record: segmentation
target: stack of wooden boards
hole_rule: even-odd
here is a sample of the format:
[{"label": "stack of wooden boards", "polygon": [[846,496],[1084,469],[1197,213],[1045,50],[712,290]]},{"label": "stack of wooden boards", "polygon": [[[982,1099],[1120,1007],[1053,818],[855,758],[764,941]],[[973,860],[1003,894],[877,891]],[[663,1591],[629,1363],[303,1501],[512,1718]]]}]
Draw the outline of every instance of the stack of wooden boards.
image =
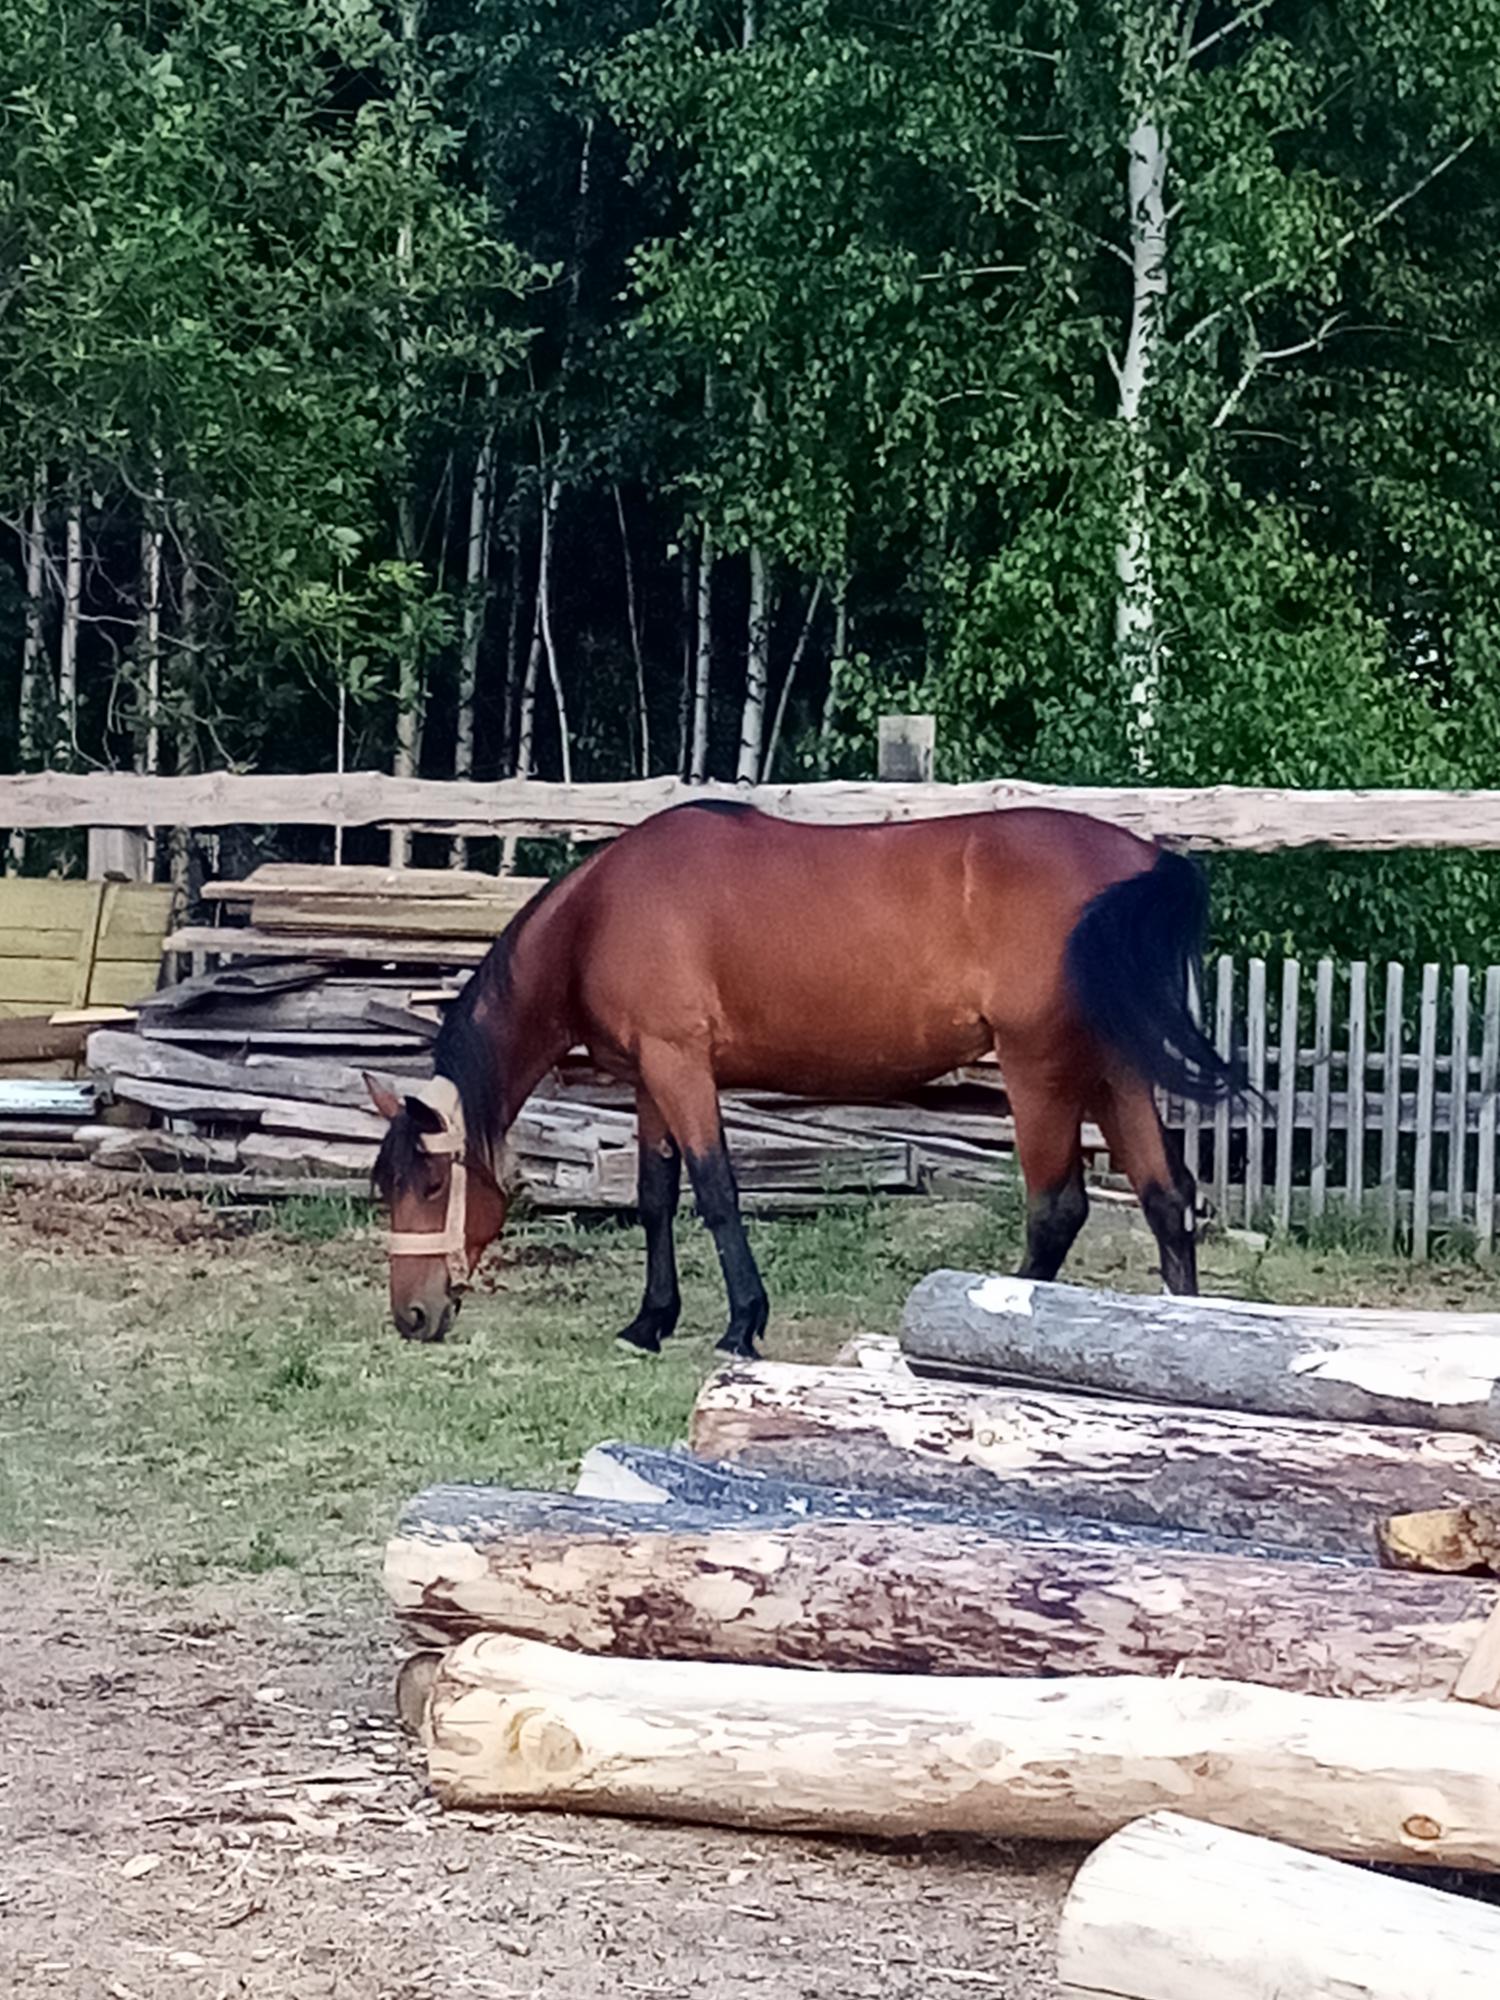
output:
[{"label": "stack of wooden boards", "polygon": [[[861,1338],[840,1366],[734,1363],[699,1392],[686,1452],[605,1443],[587,1455],[573,1496],[441,1486],[410,1503],[386,1552],[385,1584],[412,1643],[399,1694],[424,1743],[434,1792],[450,1806],[534,1806],[896,1836],[940,1831],[1098,1841],[1160,1810],[1344,1859],[1500,1870],[1500,1582],[1476,1573],[1500,1548],[1500,1316],[1273,1308],[1226,1301],[1134,1298],[958,1272],[935,1272],[910,1295],[900,1339]],[[1305,1869],[1177,1828],[1203,1864]],[[1152,1996],[1198,1993],[1189,1981],[1096,1988]]]}]

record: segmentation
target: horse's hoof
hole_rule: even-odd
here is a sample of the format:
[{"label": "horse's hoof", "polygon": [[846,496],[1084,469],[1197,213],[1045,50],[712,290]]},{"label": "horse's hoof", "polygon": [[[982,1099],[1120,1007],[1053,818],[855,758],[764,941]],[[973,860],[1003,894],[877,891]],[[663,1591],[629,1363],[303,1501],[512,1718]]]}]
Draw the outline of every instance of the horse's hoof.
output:
[{"label": "horse's hoof", "polygon": [[634,1322],[616,1334],[616,1344],[627,1351],[635,1353],[659,1354],[661,1347],[661,1336],[654,1326]]},{"label": "horse's hoof", "polygon": [[757,1350],[753,1340],[741,1335],[726,1333],[716,1344],[716,1350],[734,1357],[753,1361],[758,1358]]}]

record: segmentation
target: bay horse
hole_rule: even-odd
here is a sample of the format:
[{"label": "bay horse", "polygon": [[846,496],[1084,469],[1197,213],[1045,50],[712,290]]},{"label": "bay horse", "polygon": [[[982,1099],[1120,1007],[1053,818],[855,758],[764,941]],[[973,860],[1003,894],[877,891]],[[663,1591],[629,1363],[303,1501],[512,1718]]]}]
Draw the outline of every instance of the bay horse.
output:
[{"label": "bay horse", "polygon": [[537,896],[506,928],[451,1008],[435,1041],[435,1079],[403,1097],[369,1086],[389,1125],[375,1168],[375,1187],[390,1209],[390,1300],[397,1329],[409,1340],[442,1341],[474,1264],[503,1227],[509,1198],[503,1139],[535,1087],[570,1048],[585,1046],[600,1069],[633,1085],[639,1121],[638,1204],[648,1250],[643,1304],[619,1338],[635,1350],[657,1351],[681,1310],[673,1236],[683,1162],[719,1257],[730,1310],[721,1350],[751,1356],[768,1320],[768,1298],[745,1234],[720,1112],[721,1089],[771,1090],[832,1099],[893,1098],[995,1050],[1002,1068],[1028,1200],[1023,1277],[1054,1278],[1087,1215],[1080,1128],[1091,1115],[1132,1183],[1157,1242],[1167,1289],[1196,1292],[1193,1181],[1166,1141],[1152,1086],[1204,1103],[1226,1096],[1237,1082],[1189,1014],[1186,977],[1205,929],[1206,887],[1193,862],[1116,826],[1062,810],[1022,808],[894,824],[805,825],[770,817],[746,804],[718,800],[673,807],[626,832]]}]

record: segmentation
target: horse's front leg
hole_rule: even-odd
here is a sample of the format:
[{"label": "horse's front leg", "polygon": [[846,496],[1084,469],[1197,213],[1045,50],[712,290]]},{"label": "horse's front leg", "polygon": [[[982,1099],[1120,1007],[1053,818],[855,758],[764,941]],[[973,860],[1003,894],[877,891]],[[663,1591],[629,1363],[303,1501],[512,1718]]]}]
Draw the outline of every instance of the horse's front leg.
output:
[{"label": "horse's front leg", "polygon": [[674,1246],[674,1219],[678,1207],[681,1173],[681,1152],[654,1100],[643,1087],[636,1094],[639,1150],[638,1173],[638,1207],[646,1238],[647,1272],[643,1302],[635,1319],[616,1336],[621,1343],[644,1352],[658,1353],[662,1341],[672,1334],[680,1314],[680,1295]]},{"label": "horse's front leg", "polygon": [[728,1295],[730,1322],[717,1346],[730,1353],[752,1359],[769,1317],[769,1301],[746,1236],[733,1169],[725,1141],[716,1083],[706,1055],[660,1043],[641,1050],[641,1076],[684,1157],[700,1216],[713,1237]]}]

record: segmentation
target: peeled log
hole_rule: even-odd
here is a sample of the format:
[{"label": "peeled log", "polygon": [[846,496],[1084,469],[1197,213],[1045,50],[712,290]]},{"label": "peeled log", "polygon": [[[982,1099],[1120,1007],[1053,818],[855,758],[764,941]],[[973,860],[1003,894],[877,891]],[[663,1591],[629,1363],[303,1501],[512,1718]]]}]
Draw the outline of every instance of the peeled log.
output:
[{"label": "peeled log", "polygon": [[1500,1499],[1500,1446],[1465,1434],[1327,1424],[879,1376],[860,1370],[761,1363],[729,1366],[708,1379],[695,1404],[690,1437],[695,1450],[793,1478],[885,1489],[911,1497],[970,1506],[996,1503],[1037,1514],[1078,1513],[1316,1550],[1372,1549],[1376,1524],[1393,1513]]},{"label": "peeled log", "polygon": [[1058,1952],[1061,2000],[1265,2000],[1278,1994],[1301,2000],[1492,2000],[1500,1958],[1500,1910],[1420,1885],[1377,1876],[1271,1841],[1161,1812],[1133,1823],[1103,1843],[1081,1868],[1062,1911]]},{"label": "peeled log", "polygon": [[[964,1494],[945,1501],[913,1499],[888,1491],[784,1480],[742,1465],[697,1458],[685,1452],[612,1441],[591,1448],[582,1461],[574,1493],[581,1499],[634,1502],[755,1518],[778,1515],[977,1527],[1007,1538],[1029,1542],[1100,1544],[1136,1550],[1154,1549],[1370,1568],[1376,1566],[1373,1549],[1316,1551],[1201,1533],[1188,1529],[1093,1518],[1077,1513],[1026,1513],[996,1504],[964,1504]],[[430,1490],[455,1496],[444,1507],[465,1507],[469,1496],[495,1489],[456,1487]]]},{"label": "peeled log", "polygon": [[1353,1859],[1500,1869],[1500,1732],[1491,1713],[1451,1701],[1389,1705],[1320,1698],[1218,1681],[1133,1678],[1019,1680],[893,1675],[598,1657],[486,1633],[447,1652],[434,1681],[428,1713],[429,1773],[436,1796],[449,1807],[541,1807],[755,1827],[902,1836],[936,1833],[1094,1841],[1162,1807]]},{"label": "peeled log", "polygon": [[739,1519],[719,1513],[487,1488],[434,1487],[407,1506],[385,1556],[385,1588],[414,1641],[443,1647],[487,1628],[594,1653],[642,1659],[715,1660],[913,1674],[1091,1675],[1188,1673],[1308,1692],[1390,1698],[1450,1696],[1497,1603],[1500,1588],[1465,1582],[1442,1584],[1375,1571],[1055,1543],[1025,1544],[978,1525],[779,1516]]},{"label": "peeled log", "polygon": [[1044,1384],[1267,1415],[1457,1430],[1500,1440],[1500,1315],[1451,1315],[1281,1307],[1219,1299],[1128,1295],[1006,1277],[938,1270],[918,1282],[903,1315],[902,1350],[917,1371]]}]

